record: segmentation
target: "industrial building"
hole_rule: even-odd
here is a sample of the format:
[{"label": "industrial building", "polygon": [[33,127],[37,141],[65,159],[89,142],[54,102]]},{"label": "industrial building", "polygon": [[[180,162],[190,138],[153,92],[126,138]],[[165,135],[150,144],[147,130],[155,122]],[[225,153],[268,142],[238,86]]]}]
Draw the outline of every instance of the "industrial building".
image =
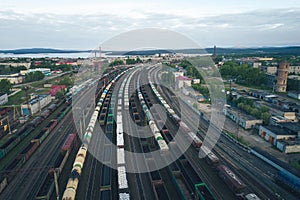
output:
[{"label": "industrial building", "polygon": [[263,122],[263,120],[254,118],[255,117],[246,114],[238,110],[231,107],[226,107],[223,109],[223,113],[232,120],[237,123],[242,127],[245,129],[249,129],[254,128],[254,126],[258,124],[262,124]]},{"label": "industrial building", "polygon": [[276,145],[277,140],[283,140],[296,139],[297,135],[294,134],[289,132],[288,130],[279,126],[270,125],[268,126],[263,126],[261,125],[259,129],[259,135],[264,139],[273,145]]},{"label": "industrial building", "polygon": [[287,96],[300,100],[300,92],[296,91],[288,91]]},{"label": "industrial building", "polygon": [[28,103],[28,104],[26,103],[22,105],[21,104],[21,109],[22,115],[32,115],[38,112],[50,103],[51,103],[51,95],[47,94],[42,94],[44,95],[34,95],[35,97],[31,99]]},{"label": "industrial building", "polygon": [[3,105],[8,102],[8,95],[5,93],[0,93],[0,105]]},{"label": "industrial building", "polygon": [[287,154],[290,153],[299,153],[300,151],[300,142],[298,141],[282,140],[278,140],[277,143],[276,147],[281,151]]},{"label": "industrial building", "polygon": [[289,120],[281,116],[272,116],[270,120],[270,125],[279,125],[277,124],[281,123],[289,122]]},{"label": "industrial building", "polygon": [[20,76],[19,73],[13,73],[15,74],[4,75],[0,75],[0,80],[5,79],[9,80],[11,84],[19,84],[23,82],[23,76]]},{"label": "industrial building", "polygon": [[300,124],[296,123],[285,122],[281,123],[276,126],[275,125],[263,126],[261,125],[259,129],[259,135],[264,139],[270,143],[275,146],[280,150],[285,153],[291,153],[300,152],[300,140],[299,142],[300,136]]},{"label": "industrial building", "polygon": [[30,68],[31,64],[30,62],[25,62],[21,63],[17,62],[16,63],[14,62],[7,62],[9,63],[3,62],[5,63],[0,63],[0,65],[5,66],[18,67],[23,66],[27,68],[28,70]]},{"label": "industrial building", "polygon": [[48,68],[34,68],[36,69],[22,70],[21,69],[20,74],[24,76],[25,75],[28,73],[39,71],[41,72],[46,76],[50,76],[51,74],[51,70]]}]

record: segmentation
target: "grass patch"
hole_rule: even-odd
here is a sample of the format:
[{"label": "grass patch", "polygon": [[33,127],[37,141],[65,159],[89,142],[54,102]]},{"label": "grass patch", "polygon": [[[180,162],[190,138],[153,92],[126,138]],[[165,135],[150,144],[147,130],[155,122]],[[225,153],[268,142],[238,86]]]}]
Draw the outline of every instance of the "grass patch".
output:
[{"label": "grass patch", "polygon": [[250,143],[245,140],[243,136],[241,136],[237,137],[237,135],[233,133],[226,131],[225,131],[230,137],[245,145],[246,146],[250,146]]},{"label": "grass patch", "polygon": [[9,96],[8,102],[4,105],[18,105],[23,104],[21,103],[25,100],[21,99],[24,97],[25,93],[25,91],[21,91],[19,92],[14,95],[10,97]]},{"label": "grass patch", "polygon": [[300,170],[300,160],[296,161],[294,161],[289,164],[294,168],[298,170]]}]

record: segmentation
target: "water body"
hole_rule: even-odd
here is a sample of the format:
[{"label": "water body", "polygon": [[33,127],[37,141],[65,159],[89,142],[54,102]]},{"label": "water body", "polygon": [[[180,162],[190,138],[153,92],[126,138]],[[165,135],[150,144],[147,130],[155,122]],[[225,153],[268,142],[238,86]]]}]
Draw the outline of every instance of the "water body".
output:
[{"label": "water body", "polygon": [[32,54],[8,54],[0,53],[0,58],[12,57],[19,58],[43,58],[47,57],[52,58],[84,58],[93,57],[94,55],[94,54],[86,52],[82,52],[84,53],[50,53]]}]

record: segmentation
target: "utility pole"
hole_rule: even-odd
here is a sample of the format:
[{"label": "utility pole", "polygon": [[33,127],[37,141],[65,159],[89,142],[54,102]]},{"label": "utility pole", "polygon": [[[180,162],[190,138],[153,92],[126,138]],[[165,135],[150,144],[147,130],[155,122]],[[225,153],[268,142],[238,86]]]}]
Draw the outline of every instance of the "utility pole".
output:
[{"label": "utility pole", "polygon": [[30,110],[29,102],[28,97],[28,93],[27,93],[29,88],[27,87],[29,86],[24,86],[23,88],[25,91],[25,97],[27,105],[28,113],[29,117],[31,115]]},{"label": "utility pole", "polygon": [[237,123],[237,142],[239,139],[239,129],[240,115],[240,110],[238,110]]},{"label": "utility pole", "polygon": [[14,110],[14,114],[13,117],[14,115],[14,120],[16,120],[16,113],[19,117],[20,115],[20,114],[16,106],[17,105],[12,105],[12,106]]}]

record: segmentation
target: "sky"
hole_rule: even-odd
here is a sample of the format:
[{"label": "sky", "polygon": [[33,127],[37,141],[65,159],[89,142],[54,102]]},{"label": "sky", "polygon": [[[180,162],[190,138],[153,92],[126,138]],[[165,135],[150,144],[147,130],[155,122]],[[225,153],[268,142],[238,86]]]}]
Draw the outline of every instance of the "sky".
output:
[{"label": "sky", "polygon": [[211,47],[215,45],[222,47],[248,47],[277,46],[300,45],[300,0],[294,0],[221,0],[208,1],[196,0],[185,1],[171,0],[154,0],[150,1],[140,0],[133,1],[121,0],[112,0],[108,1],[102,0],[54,0],[50,1],[30,0],[0,0],[0,49],[31,48],[35,47],[69,49],[94,49],[111,38],[128,31],[146,28],[161,28],[177,32],[195,41],[201,47]]}]

